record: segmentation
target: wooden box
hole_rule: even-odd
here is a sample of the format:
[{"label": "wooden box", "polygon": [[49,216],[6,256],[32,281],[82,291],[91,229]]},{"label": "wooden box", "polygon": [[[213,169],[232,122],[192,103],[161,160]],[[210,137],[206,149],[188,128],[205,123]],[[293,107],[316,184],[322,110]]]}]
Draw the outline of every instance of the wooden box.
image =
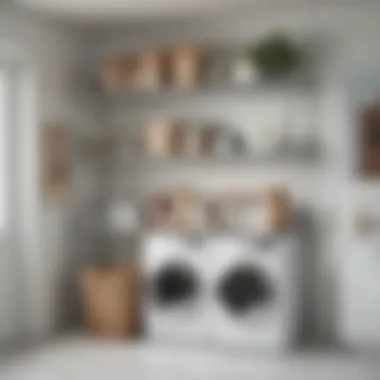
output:
[{"label": "wooden box", "polygon": [[172,78],[174,87],[182,89],[191,88],[200,84],[204,68],[204,53],[203,49],[197,46],[187,45],[181,46],[174,48],[172,60]]},{"label": "wooden box", "polygon": [[163,88],[167,82],[167,74],[168,70],[166,56],[166,52],[163,50],[158,48],[156,49],[150,49],[145,51],[140,54],[136,62],[136,69],[134,75],[134,90],[148,92],[155,91]]},{"label": "wooden box", "polygon": [[171,155],[173,149],[172,146],[173,136],[175,129],[175,125],[172,121],[164,120],[155,120],[149,124],[146,128],[144,132],[144,150],[146,155],[150,157],[159,158],[166,158]]}]

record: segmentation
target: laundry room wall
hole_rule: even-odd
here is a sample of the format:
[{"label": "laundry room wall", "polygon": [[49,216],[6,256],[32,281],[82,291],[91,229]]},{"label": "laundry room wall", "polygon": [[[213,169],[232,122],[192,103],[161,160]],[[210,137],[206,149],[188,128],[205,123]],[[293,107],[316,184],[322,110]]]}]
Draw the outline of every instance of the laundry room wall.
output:
[{"label": "laundry room wall", "polygon": [[[353,238],[351,219],[358,200],[369,199],[378,189],[376,184],[369,185],[358,180],[354,172],[351,158],[353,153],[349,144],[352,126],[347,115],[348,108],[347,86],[352,77],[363,71],[374,70],[380,61],[380,47],[378,43],[380,7],[372,2],[349,4],[340,1],[308,6],[299,1],[293,5],[252,7],[249,11],[189,21],[152,23],[125,27],[106,28],[98,32],[89,55],[98,64],[108,53],[133,50],[157,44],[168,45],[188,41],[216,45],[234,46],[253,41],[265,33],[275,30],[285,30],[306,43],[311,56],[315,85],[312,92],[315,102],[315,127],[319,134],[324,155],[314,167],[277,168],[273,167],[222,167],[205,169],[196,166],[165,171],[165,174],[146,171],[142,172],[138,167],[120,169],[120,178],[125,178],[123,194],[138,194],[142,191],[164,186],[187,185],[207,189],[260,186],[265,181],[287,183],[294,193],[300,204],[307,205],[313,210],[318,248],[318,259],[314,268],[307,268],[314,282],[312,293],[314,298],[318,334],[321,339],[330,340],[336,336],[339,317],[339,302],[340,272],[344,262],[344,254]],[[186,117],[188,112],[212,119],[225,120],[237,123],[243,128],[253,128],[254,120],[249,101],[232,95],[222,103],[200,103],[180,109],[174,104],[164,108],[158,107],[150,113],[137,109],[133,111],[119,110],[111,113],[107,126],[119,126],[132,127],[143,119],[163,115],[172,117],[173,113]]]}]

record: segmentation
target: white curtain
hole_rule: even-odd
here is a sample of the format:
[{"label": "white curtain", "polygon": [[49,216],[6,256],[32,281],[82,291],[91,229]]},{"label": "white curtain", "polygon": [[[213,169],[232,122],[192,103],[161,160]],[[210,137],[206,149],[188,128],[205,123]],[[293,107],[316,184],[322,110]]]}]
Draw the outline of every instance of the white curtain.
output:
[{"label": "white curtain", "polygon": [[14,131],[12,128],[14,117],[12,114],[16,108],[12,104],[12,87],[16,83],[12,82],[14,78],[9,65],[4,63],[0,65],[0,342],[6,343],[15,338],[20,325],[19,325],[22,312],[21,309],[22,302],[19,292],[22,274],[18,272],[18,267],[15,254],[17,241],[17,231],[15,213],[17,194],[17,179],[15,167],[14,152]]},{"label": "white curtain", "polygon": [[0,346],[19,340],[41,335],[43,319],[41,315],[41,306],[45,300],[44,293],[46,289],[43,280],[46,274],[39,244],[40,239],[39,232],[40,219],[39,214],[39,168],[36,97],[33,76],[17,60],[5,59],[0,56]]}]

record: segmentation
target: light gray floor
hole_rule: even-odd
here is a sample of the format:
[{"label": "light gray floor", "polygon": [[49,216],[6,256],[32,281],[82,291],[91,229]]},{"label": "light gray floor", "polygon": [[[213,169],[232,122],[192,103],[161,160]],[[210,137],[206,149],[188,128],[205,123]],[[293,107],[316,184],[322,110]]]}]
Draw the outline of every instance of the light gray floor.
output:
[{"label": "light gray floor", "polygon": [[149,343],[130,344],[123,342],[104,342],[78,335],[59,339],[26,352],[10,355],[1,365],[0,380],[152,380],[168,379],[203,380],[223,379],[294,380],[376,380],[380,379],[380,360],[375,356],[346,354],[335,352],[314,352],[272,355],[244,350],[217,350],[209,348],[182,347]]}]

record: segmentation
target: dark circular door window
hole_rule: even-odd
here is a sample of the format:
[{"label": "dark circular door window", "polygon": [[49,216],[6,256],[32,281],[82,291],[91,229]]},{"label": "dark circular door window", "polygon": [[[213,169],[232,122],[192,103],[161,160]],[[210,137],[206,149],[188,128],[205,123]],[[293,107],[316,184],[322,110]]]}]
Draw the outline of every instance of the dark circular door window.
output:
[{"label": "dark circular door window", "polygon": [[153,296],[156,303],[163,307],[175,306],[176,304],[194,300],[196,298],[199,288],[199,283],[198,276],[190,266],[182,263],[172,263],[164,267],[158,272],[156,274],[153,279],[152,286]]},{"label": "dark circular door window", "polygon": [[272,289],[267,276],[257,267],[244,265],[242,264],[228,271],[221,279],[217,287],[217,297],[226,309],[231,313],[237,315],[242,315],[257,307],[261,306],[269,302],[272,296]]}]

